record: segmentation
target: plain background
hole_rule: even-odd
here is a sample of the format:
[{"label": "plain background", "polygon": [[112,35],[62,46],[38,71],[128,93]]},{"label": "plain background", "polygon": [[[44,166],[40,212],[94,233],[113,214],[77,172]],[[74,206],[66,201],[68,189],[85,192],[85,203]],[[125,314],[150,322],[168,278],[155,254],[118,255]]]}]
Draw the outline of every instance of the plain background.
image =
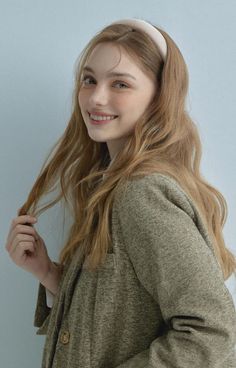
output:
[{"label": "plain background", "polygon": [[[236,172],[235,168],[236,150],[235,140],[236,130],[235,120],[236,116],[235,92],[236,76],[236,52],[235,48],[236,28],[235,20],[236,4],[235,0],[221,1],[217,0],[199,1],[182,0],[176,1],[126,0],[120,1],[102,0],[96,2],[69,0],[34,1],[30,0],[0,0],[0,124],[1,128],[0,141],[0,161],[1,169],[0,192],[0,225],[1,245],[0,268],[1,309],[0,318],[0,365],[5,368],[40,368],[44,336],[37,336],[33,321],[38,286],[38,282],[32,275],[17,267],[10,259],[5,249],[5,243],[11,221],[16,216],[17,210],[23,203],[37,177],[42,164],[50,148],[65,130],[71,111],[71,98],[74,76],[74,64],[82,49],[93,36],[104,26],[113,21],[123,18],[135,17],[150,21],[167,31],[179,47],[188,66],[190,82],[188,100],[188,109],[192,118],[198,125],[202,141],[203,151],[201,170],[204,177],[224,195],[228,204],[228,218],[224,228],[225,242],[235,254],[236,232],[235,222],[236,216],[236,197],[235,192]],[[56,260],[64,238],[62,230],[62,214],[60,206],[56,206],[40,216],[36,228],[47,244],[49,255]],[[230,278],[226,283],[236,303],[236,291],[234,278]]]}]

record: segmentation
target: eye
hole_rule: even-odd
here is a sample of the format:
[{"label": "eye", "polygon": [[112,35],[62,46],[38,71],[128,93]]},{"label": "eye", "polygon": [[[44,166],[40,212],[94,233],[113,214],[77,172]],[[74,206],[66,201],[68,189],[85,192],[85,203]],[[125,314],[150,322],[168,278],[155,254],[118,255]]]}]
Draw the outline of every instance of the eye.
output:
[{"label": "eye", "polygon": [[91,76],[85,75],[82,79],[83,84],[87,85],[88,84],[90,83],[86,83],[86,80],[89,79],[93,79]]},{"label": "eye", "polygon": [[[82,79],[82,83],[85,85],[89,85],[92,83],[89,83],[90,80],[93,80],[94,82],[94,78],[93,77],[89,75],[85,75]],[[121,81],[115,81],[114,83],[115,85],[119,85],[120,87],[117,88],[120,89],[129,88],[127,84],[126,84]],[[88,83],[87,81],[88,80]]]},{"label": "eye", "polygon": [[122,88],[125,87],[123,88],[129,88],[125,83],[118,81],[114,84],[122,86],[124,86],[119,89],[124,89]]}]

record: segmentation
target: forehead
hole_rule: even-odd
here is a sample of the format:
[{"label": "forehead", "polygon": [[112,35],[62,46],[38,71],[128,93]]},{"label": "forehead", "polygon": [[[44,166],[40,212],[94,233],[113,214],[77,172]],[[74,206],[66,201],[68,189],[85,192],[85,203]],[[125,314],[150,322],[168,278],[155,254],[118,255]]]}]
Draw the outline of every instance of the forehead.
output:
[{"label": "forehead", "polygon": [[88,66],[93,69],[95,73],[100,74],[105,74],[111,71],[128,72],[134,75],[135,73],[135,77],[140,77],[144,75],[144,74],[140,66],[135,59],[135,57],[127,53],[125,49],[121,45],[120,47],[110,42],[102,43],[95,46],[95,47],[86,61],[84,67]]}]

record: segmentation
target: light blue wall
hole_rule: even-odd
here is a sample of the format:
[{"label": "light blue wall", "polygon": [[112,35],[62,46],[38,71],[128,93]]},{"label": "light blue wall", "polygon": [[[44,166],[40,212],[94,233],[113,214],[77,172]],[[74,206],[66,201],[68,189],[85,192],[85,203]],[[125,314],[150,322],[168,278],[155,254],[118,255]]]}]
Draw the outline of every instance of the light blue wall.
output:
[{"label": "light blue wall", "polygon": [[[124,0],[119,1],[103,0],[97,1],[68,0],[34,1],[11,0],[1,1],[0,20],[0,123],[1,127],[0,142],[0,156],[1,174],[0,187],[1,219],[0,224],[1,244],[0,269],[1,308],[0,319],[0,366],[6,368],[40,368],[44,336],[36,336],[33,320],[38,284],[36,279],[12,263],[4,247],[11,220],[16,216],[16,211],[24,201],[38,174],[46,154],[65,129],[70,113],[74,63],[81,50],[93,35],[105,25],[117,19],[129,17],[141,17],[152,22],[166,30],[175,41],[182,52],[189,68],[190,86],[188,102],[190,114],[198,125],[202,139],[203,149],[202,172],[207,180],[220,190],[228,201],[229,215],[224,230],[225,239],[230,249],[235,252],[236,236],[236,197],[235,192],[236,172],[235,168],[236,150],[235,140],[236,132],[236,114],[235,93],[236,77],[235,22],[236,2],[232,0],[223,1],[157,0]],[[42,215],[36,228],[46,242],[50,256],[56,259],[63,241],[62,230],[62,218],[59,206]],[[231,278],[227,284],[236,301],[235,284]]]}]

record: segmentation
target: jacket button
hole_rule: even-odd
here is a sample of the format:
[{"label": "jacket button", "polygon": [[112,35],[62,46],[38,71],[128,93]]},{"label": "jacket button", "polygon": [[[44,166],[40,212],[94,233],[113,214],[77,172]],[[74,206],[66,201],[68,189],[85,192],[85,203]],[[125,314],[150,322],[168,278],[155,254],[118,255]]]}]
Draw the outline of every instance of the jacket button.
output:
[{"label": "jacket button", "polygon": [[60,341],[62,344],[66,344],[68,343],[70,338],[70,334],[69,331],[63,331],[60,336]]}]

